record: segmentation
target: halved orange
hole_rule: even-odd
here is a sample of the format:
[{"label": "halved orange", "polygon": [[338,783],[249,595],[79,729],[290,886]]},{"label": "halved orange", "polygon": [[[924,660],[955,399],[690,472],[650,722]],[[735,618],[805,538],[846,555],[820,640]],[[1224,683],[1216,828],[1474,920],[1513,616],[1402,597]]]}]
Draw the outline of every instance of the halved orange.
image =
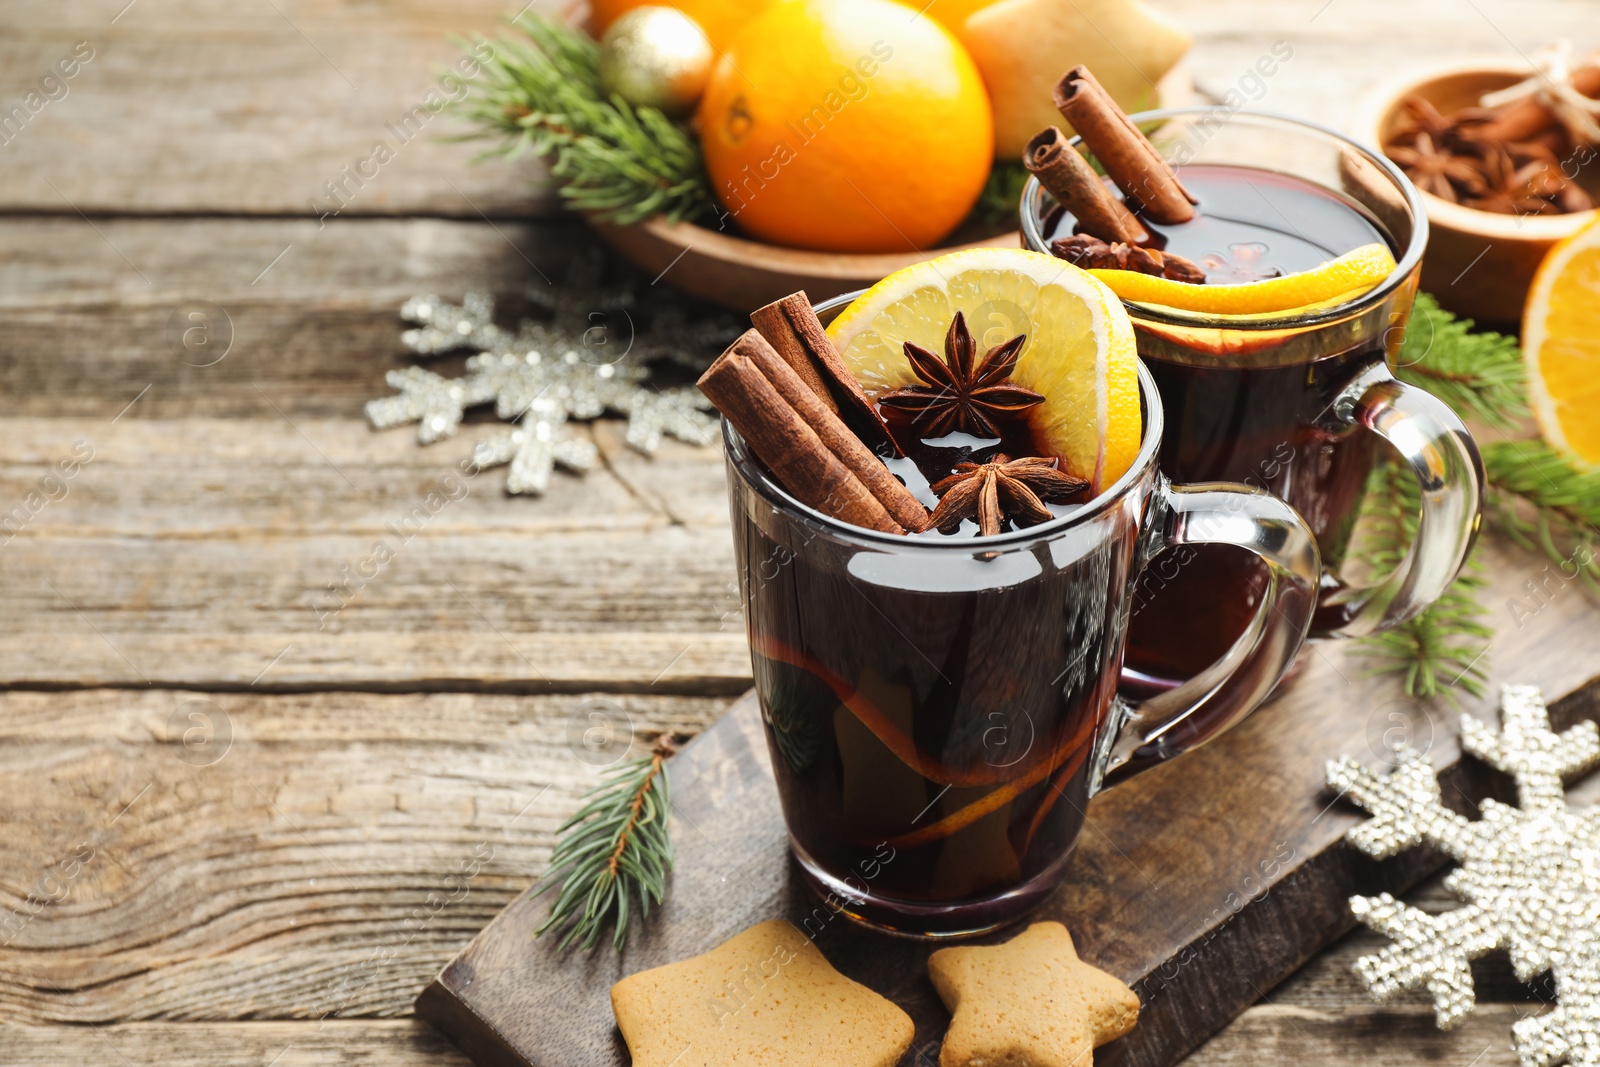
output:
[{"label": "halved orange", "polygon": [[1591,464],[1600,465],[1600,218],[1551,248],[1537,272],[1524,307],[1523,346],[1532,407],[1544,439],[1552,446]]},{"label": "halved orange", "polygon": [[960,251],[907,267],[884,279],[850,305],[828,326],[828,334],[869,397],[918,382],[904,353],[905,341],[942,354],[945,335],[957,310],[963,312],[981,354],[1021,333],[1028,337],[1010,380],[1046,397],[1028,416],[1036,445],[1059,458],[1062,470],[1088,480],[1097,492],[1127,472],[1138,452],[1143,430],[1132,322],[1115,294],[1088,273],[1055,257],[1019,249],[980,248]]}]

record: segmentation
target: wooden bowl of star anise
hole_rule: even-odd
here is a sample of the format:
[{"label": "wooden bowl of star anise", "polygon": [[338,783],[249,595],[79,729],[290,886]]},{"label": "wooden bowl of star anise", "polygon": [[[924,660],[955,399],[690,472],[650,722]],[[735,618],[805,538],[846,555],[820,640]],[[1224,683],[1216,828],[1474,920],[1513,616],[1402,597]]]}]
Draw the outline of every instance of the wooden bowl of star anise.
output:
[{"label": "wooden bowl of star anise", "polygon": [[[1519,323],[1533,276],[1549,247],[1594,219],[1600,199],[1600,148],[1574,132],[1535,93],[1485,107],[1484,97],[1536,78],[1525,61],[1479,60],[1438,67],[1391,82],[1370,96],[1356,126],[1356,136],[1380,146],[1421,189],[1430,224],[1430,238],[1422,269],[1422,286],[1451,311],[1489,323]],[[1600,65],[1590,68],[1574,60],[1574,85],[1584,95],[1600,98]]]}]

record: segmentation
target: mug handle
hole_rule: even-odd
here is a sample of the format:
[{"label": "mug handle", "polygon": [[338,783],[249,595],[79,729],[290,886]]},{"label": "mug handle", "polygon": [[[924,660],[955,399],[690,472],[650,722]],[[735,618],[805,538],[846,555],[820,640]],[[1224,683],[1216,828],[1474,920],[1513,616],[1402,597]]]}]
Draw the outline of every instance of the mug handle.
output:
[{"label": "mug handle", "polygon": [[1395,572],[1375,586],[1342,590],[1322,603],[1312,635],[1319,637],[1358,637],[1399,626],[1436,601],[1453,582],[1471,550],[1479,528],[1485,484],[1483,464],[1475,442],[1459,417],[1441,400],[1394,377],[1386,363],[1378,363],[1357,375],[1340,393],[1329,410],[1342,429],[1356,424],[1371,430],[1398,451],[1417,478],[1421,492],[1421,506],[1415,539]]},{"label": "mug handle", "polygon": [[1267,698],[1300,651],[1315,613],[1321,566],[1314,533],[1292,506],[1262,490],[1236,483],[1173,485],[1158,475],[1142,549],[1141,566],[1165,548],[1182,545],[1227,544],[1253,551],[1268,566],[1267,582],[1249,626],[1220,660],[1179,686],[1133,705],[1116,696],[1107,728],[1099,736],[1091,794],[1205,743],[1237,723]]}]

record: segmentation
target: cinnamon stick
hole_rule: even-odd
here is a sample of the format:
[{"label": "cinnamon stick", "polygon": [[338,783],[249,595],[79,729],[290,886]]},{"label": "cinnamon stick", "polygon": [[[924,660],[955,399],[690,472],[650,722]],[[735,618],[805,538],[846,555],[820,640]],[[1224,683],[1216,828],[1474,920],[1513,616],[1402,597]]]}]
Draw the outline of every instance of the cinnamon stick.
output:
[{"label": "cinnamon stick", "polygon": [[1166,162],[1084,65],[1068,70],[1054,90],[1054,104],[1101,163],[1109,177],[1148,219],[1165,224],[1185,223],[1192,218],[1195,198],[1184,188]]},{"label": "cinnamon stick", "polygon": [[751,345],[750,356],[783,397],[814,430],[823,442],[867,488],[899,525],[915,533],[927,528],[930,513],[916,498],[887,468],[881,459],[862,443],[838,417],[831,414],[771,346]]},{"label": "cinnamon stick", "polygon": [[703,375],[698,385],[746,439],[755,455],[765,464],[780,484],[800,501],[844,522],[892,533],[904,532],[878,501],[826,445],[744,353],[751,338],[759,339],[759,335],[750,330],[731,346]]},{"label": "cinnamon stick", "polygon": [[[797,316],[793,303],[798,299],[809,311],[811,307],[809,300],[802,291],[763,306],[750,314],[752,325],[831,411],[838,413],[840,408],[820,373],[821,361],[813,359],[804,333],[805,323],[793,321]],[[810,317],[817,318],[813,310]],[[822,341],[827,341],[824,331]],[[818,330],[822,329],[818,319]]]},{"label": "cinnamon stick", "polygon": [[806,294],[801,290],[752,312],[750,318],[757,330],[829,409],[839,415],[864,440],[874,444],[887,444],[898,456],[903,454],[882,419],[836,351]]},{"label": "cinnamon stick", "polygon": [[700,378],[699,387],[728,418],[783,487],[802,502],[846,523],[895,533],[926,528],[928,511],[847,428],[756,330],[748,330]]},{"label": "cinnamon stick", "polygon": [[[1555,112],[1537,96],[1530,96],[1510,103],[1496,110],[1493,116],[1480,125],[1469,127],[1464,131],[1471,139],[1483,141],[1526,141],[1558,122]],[[1572,72],[1572,85],[1581,95],[1600,99],[1600,67],[1585,67]]]},{"label": "cinnamon stick", "polygon": [[1079,230],[1108,243],[1139,244],[1148,239],[1148,233],[1126,206],[1114,196],[1100,177],[1072,146],[1059,128],[1052,126],[1037,134],[1028,144],[1023,155],[1024,165],[1075,219]]}]

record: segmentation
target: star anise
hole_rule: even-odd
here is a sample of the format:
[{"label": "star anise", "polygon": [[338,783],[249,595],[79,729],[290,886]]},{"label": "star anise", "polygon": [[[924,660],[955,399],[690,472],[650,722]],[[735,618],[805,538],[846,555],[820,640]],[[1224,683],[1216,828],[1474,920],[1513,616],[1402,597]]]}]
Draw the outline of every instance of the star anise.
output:
[{"label": "star anise", "polygon": [[1426,134],[1437,144],[1446,141],[1454,131],[1456,124],[1453,118],[1448,120],[1440,113],[1432,102],[1420,96],[1412,95],[1402,100],[1401,105],[1406,115],[1406,123],[1393,135],[1392,142],[1405,145],[1413,144],[1419,135]]},{"label": "star anise", "polygon": [[1127,270],[1191,284],[1204,284],[1207,279],[1206,271],[1191,261],[1176,254],[1115,242],[1110,243],[1086,234],[1076,234],[1069,237],[1055,239],[1050,244],[1050,250],[1055,256],[1084,269],[1112,269]]},{"label": "star anise", "polygon": [[883,393],[877,398],[880,405],[912,416],[914,427],[926,437],[939,437],[957,430],[989,437],[1001,436],[997,420],[1020,414],[1044,401],[1044,396],[1007,381],[1014,369],[1026,336],[1021,334],[991,350],[975,365],[975,344],[962,313],[957,312],[946,335],[944,359],[908,340],[903,347],[915,375],[927,385],[911,386]]},{"label": "star anise", "polygon": [[1513,106],[1464,108],[1443,116],[1431,103],[1417,96],[1401,101],[1407,119],[1390,138],[1384,149],[1425,192],[1479,210],[1514,215],[1565,213],[1590,210],[1594,200],[1564,172],[1572,150],[1572,137],[1553,114]]},{"label": "star anise", "polygon": [[1544,214],[1555,213],[1559,208],[1546,197],[1558,196],[1566,183],[1559,170],[1538,159],[1519,167],[1505,147],[1495,146],[1486,152],[1483,165],[1487,188],[1480,194],[1465,201],[1466,205],[1475,209],[1513,215]]},{"label": "star anise", "polygon": [[1487,190],[1483,175],[1473,161],[1452,153],[1442,146],[1427,131],[1418,131],[1412,146],[1391,144],[1386,152],[1406,173],[1419,189],[1451,202],[1459,202],[1458,191],[1469,196],[1481,196]]},{"label": "star anise", "polygon": [[941,499],[929,522],[945,533],[953,533],[964,519],[973,518],[978,522],[981,536],[997,535],[1007,519],[1020,528],[1051,520],[1055,516],[1044,506],[1046,502],[1061,502],[1089,487],[1087,482],[1058,470],[1050,459],[1034,457],[1013,460],[1002,453],[981,464],[966,462],[958,463],[953,474],[930,487]]}]

